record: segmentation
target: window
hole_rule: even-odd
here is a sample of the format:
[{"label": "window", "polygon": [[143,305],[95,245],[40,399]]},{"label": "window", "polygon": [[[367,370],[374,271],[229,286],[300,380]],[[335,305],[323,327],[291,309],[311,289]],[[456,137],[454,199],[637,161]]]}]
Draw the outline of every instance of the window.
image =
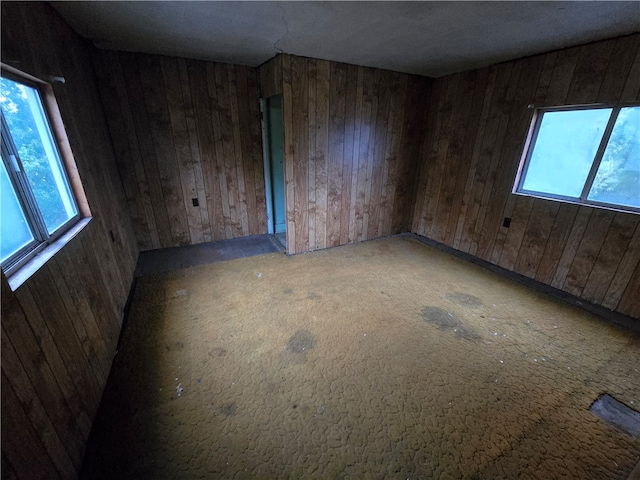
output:
[{"label": "window", "polygon": [[63,159],[59,149],[60,131],[57,139],[53,132],[49,113],[45,107],[53,99],[50,85],[37,80],[7,75],[3,67],[0,84],[1,135],[0,196],[0,263],[5,274],[9,276],[62,235],[80,219],[81,214],[65,167],[70,158]]},{"label": "window", "polygon": [[536,112],[530,136],[515,188],[517,193],[623,210],[640,212],[640,105],[620,105],[540,109]]}]

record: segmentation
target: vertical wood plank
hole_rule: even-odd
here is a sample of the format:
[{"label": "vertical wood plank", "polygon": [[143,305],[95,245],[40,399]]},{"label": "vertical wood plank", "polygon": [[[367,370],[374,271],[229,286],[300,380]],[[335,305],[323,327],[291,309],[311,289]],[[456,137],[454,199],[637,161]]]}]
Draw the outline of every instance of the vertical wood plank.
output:
[{"label": "vertical wood plank", "polygon": [[327,220],[326,247],[336,246],[340,244],[341,210],[344,166],[345,120],[345,98],[347,67],[343,64],[332,62],[330,66],[329,118],[328,139],[328,165]]},{"label": "vertical wood plank", "polygon": [[283,55],[282,60],[283,90],[283,120],[284,142],[285,197],[287,229],[287,253],[291,254],[296,253],[295,207],[294,199],[295,197],[295,178],[294,173],[295,149],[294,124],[293,115],[294,109],[292,85],[291,55]]},{"label": "vertical wood plank", "polygon": [[309,222],[307,209],[308,197],[308,189],[313,188],[308,182],[309,175],[308,171],[311,166],[308,158],[309,146],[309,140],[307,134],[309,130],[308,109],[309,102],[307,72],[307,60],[301,57],[293,57],[291,61],[294,104],[299,106],[293,114],[293,128],[295,155],[293,164],[294,170],[295,192],[294,204],[295,214],[294,220],[296,231],[296,240],[295,247],[297,252],[309,251]]},{"label": "vertical wood plank", "polygon": [[45,449],[40,439],[28,420],[22,407],[3,371],[1,391],[3,411],[2,420],[2,450],[11,463],[12,467],[20,478],[31,479],[60,479],[59,473]]},{"label": "vertical wood plank", "polygon": [[[189,244],[204,242],[202,218],[198,210],[192,205],[192,198],[197,198],[195,174],[192,162],[193,155],[191,151],[191,144],[187,125],[186,114],[187,109],[184,102],[181,79],[177,59],[169,57],[161,57],[161,68],[169,120],[168,127],[172,135],[177,165],[177,171],[181,186],[181,202],[184,207],[186,221],[188,229],[188,240]],[[187,241],[186,232],[183,232]]]},{"label": "vertical wood plank", "polygon": [[316,60],[316,134],[315,138],[316,142],[315,178],[316,202],[315,218],[316,224],[316,246],[319,250],[327,247],[327,216],[328,194],[328,161],[329,139],[329,109],[330,61]]},{"label": "vertical wood plank", "polygon": [[308,189],[308,250],[313,251],[317,249],[316,230],[316,164],[317,160],[316,149],[316,133],[318,128],[316,112],[316,107],[317,103],[316,96],[317,74],[317,68],[316,59],[311,58],[307,60],[308,80],[308,168],[308,177],[307,181]]}]

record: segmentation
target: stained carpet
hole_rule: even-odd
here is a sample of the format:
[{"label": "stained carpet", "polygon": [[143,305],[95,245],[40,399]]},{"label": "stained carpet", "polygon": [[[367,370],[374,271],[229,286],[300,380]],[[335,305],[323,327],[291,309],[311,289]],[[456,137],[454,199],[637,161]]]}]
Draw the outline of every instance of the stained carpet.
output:
[{"label": "stained carpet", "polygon": [[269,254],[140,277],[130,314],[88,448],[82,477],[93,479],[269,478],[528,479],[576,478],[585,479],[627,479],[640,457],[640,440],[608,424],[588,409],[597,397],[606,392],[632,409],[640,407],[640,335],[449,255],[409,237],[394,237],[291,257]]}]

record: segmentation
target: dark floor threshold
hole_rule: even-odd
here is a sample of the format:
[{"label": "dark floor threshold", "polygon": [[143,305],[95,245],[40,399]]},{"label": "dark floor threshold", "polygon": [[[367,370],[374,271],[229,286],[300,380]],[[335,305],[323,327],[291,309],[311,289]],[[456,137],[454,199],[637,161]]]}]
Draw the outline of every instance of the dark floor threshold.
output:
[{"label": "dark floor threshold", "polygon": [[165,248],[140,252],[134,276],[138,277],[158,273],[162,273],[197,266],[270,253],[284,252],[284,248],[278,240],[271,235],[263,234],[186,246]]},{"label": "dark floor threshold", "polygon": [[542,293],[561,300],[565,302],[601,317],[608,321],[621,325],[639,333],[640,331],[640,322],[633,318],[589,302],[576,296],[550,286],[525,276],[496,265],[467,253],[458,250],[433,240],[414,233],[404,233],[399,235],[413,238],[425,244],[487,269],[502,276],[510,279]]},{"label": "dark floor threshold", "polygon": [[621,431],[633,437],[640,437],[640,413],[619,401],[608,394],[603,394],[589,407],[592,412],[608,424]]}]

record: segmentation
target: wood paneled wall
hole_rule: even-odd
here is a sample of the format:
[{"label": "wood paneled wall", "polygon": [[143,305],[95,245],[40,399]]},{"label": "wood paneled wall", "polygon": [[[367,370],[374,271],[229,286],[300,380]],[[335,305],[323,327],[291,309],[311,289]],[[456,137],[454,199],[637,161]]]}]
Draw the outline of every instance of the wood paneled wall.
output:
[{"label": "wood paneled wall", "polygon": [[268,79],[267,87],[270,92],[278,92],[277,79],[282,78],[287,224],[287,253],[298,253],[367,240],[408,230],[411,218],[418,156],[423,135],[431,80],[427,78],[383,70],[289,55],[282,55],[261,67],[261,79]]},{"label": "wood paneled wall", "polygon": [[2,61],[28,73],[45,79],[52,75],[65,77],[66,83],[52,84],[93,216],[89,225],[22,286],[13,293],[2,275],[2,333],[1,337],[2,401],[2,474],[8,478],[31,479],[77,478],[87,440],[111,366],[120,330],[123,313],[138,253],[126,202],[119,177],[88,48],[48,4],[3,2],[2,7]]},{"label": "wood paneled wall", "polygon": [[[266,233],[266,214],[257,72],[256,68],[162,56],[105,51],[98,50],[94,56],[94,62],[119,168],[139,246],[143,250],[195,244],[256,234]],[[194,207],[193,199],[197,199],[199,205]]]},{"label": "wood paneled wall", "polygon": [[[413,220],[412,231],[503,267],[632,317],[640,317],[640,216],[515,195],[511,192],[533,111],[528,105],[547,106],[640,100],[640,34],[544,54],[441,78],[435,81],[429,115],[429,131],[424,143],[420,179]],[[504,217],[512,218],[510,228],[503,227]]]}]

